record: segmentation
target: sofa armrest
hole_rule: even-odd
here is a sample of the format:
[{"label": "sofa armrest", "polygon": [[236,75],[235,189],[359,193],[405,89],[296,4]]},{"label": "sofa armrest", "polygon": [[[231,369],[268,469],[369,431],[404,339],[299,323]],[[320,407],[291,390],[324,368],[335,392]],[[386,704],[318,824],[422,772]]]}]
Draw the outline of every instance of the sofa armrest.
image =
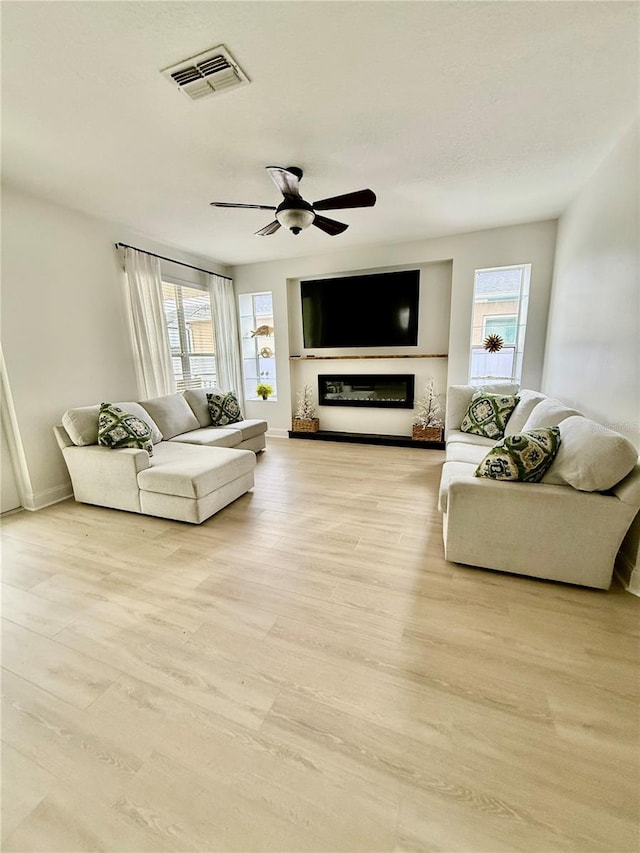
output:
[{"label": "sofa armrest", "polygon": [[634,508],[614,495],[582,492],[571,487],[542,484],[511,483],[464,476],[454,476],[449,483],[447,509],[445,520],[445,557],[451,561],[601,588],[608,588],[617,551],[636,512]]},{"label": "sofa armrest", "polygon": [[445,418],[445,440],[452,429],[459,430],[473,394],[478,388],[468,385],[453,385],[448,388],[446,401]]},{"label": "sofa armrest", "polygon": [[96,445],[64,447],[63,455],[69,471],[76,500],[111,507],[136,511],[140,511],[139,490],[137,479],[138,472],[150,467],[149,454],[144,450],[133,448],[112,449]]},{"label": "sofa armrest", "polygon": [[73,442],[67,432],[65,428],[61,425],[56,425],[53,429],[56,440],[61,450],[63,450],[67,447],[75,446]]},{"label": "sofa armrest", "polygon": [[640,509],[640,461],[625,478],[621,481],[611,490],[614,495],[622,501],[637,511]]}]

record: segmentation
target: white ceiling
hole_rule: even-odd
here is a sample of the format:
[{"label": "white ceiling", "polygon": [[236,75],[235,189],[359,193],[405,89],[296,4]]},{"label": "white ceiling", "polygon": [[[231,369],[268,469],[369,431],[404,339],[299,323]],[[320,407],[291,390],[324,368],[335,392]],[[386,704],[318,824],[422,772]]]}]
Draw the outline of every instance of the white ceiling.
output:
[{"label": "white ceiling", "polygon": [[[347,246],[417,239],[557,216],[608,150],[638,108],[638,3],[621,2],[218,2],[3,2],[2,7],[2,163],[4,180],[25,190],[128,226],[156,240],[230,264],[316,253]],[[297,165],[305,170],[301,193],[310,201],[370,186],[379,195],[376,208],[326,214],[351,224],[346,233],[332,238],[312,227],[296,237],[282,229],[270,238],[252,234],[272,219],[269,211],[213,209],[209,200],[278,204],[281,198],[263,167]],[[251,79],[251,85],[193,103],[161,77],[160,69],[223,42]]]}]

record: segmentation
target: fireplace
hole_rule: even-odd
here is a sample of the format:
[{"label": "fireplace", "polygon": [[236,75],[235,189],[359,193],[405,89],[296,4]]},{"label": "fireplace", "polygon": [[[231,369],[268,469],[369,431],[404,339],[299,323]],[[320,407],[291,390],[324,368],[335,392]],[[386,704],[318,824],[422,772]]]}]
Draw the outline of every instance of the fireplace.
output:
[{"label": "fireplace", "polygon": [[414,374],[325,374],[318,375],[318,398],[320,406],[347,406],[413,409],[415,378]]}]

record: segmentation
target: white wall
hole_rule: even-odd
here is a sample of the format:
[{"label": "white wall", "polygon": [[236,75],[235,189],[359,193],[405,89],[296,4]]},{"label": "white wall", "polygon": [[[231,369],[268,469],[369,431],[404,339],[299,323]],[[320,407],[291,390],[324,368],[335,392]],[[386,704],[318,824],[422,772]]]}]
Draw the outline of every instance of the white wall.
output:
[{"label": "white wall", "polygon": [[[625,435],[640,449],[640,225],[638,205],[640,141],[638,121],[635,121],[611,151],[563,214],[559,222],[555,266],[543,376],[543,391],[567,402],[594,419]],[[626,537],[619,556],[618,570],[629,587],[640,594],[640,515]]]},{"label": "white wall", "polygon": [[[309,277],[373,271],[391,267],[415,267],[440,262],[451,262],[451,304],[448,345],[448,360],[446,384],[463,383],[467,381],[474,273],[477,268],[528,263],[532,264],[531,291],[522,385],[533,388],[540,388],[556,229],[554,220],[428,240],[382,246],[327,250],[326,254],[235,267],[233,273],[236,292],[272,291],[274,296],[274,312],[278,401],[246,403],[248,417],[267,417],[272,430],[285,431],[290,429],[291,415],[298,385],[292,389],[289,356],[299,344],[289,314],[298,310],[292,301],[296,280]],[[397,368],[413,362],[397,360],[387,362],[373,361],[371,365],[386,364],[385,372],[415,372]],[[281,232],[270,239],[304,240],[304,233],[298,237]],[[344,365],[366,364],[362,361],[325,362]]]},{"label": "white wall", "polygon": [[[123,297],[120,253],[113,246],[117,240],[224,273],[228,269],[157,244],[114,223],[99,220],[4,186],[2,196],[2,336],[6,375],[24,456],[22,505],[35,509],[71,493],[66,467],[51,430],[67,408],[109,400],[138,399]],[[184,268],[171,265],[181,278],[189,280],[191,273]]]},{"label": "white wall", "polygon": [[573,405],[591,417],[625,434],[640,448],[640,292],[638,191],[639,187],[638,163],[640,154],[638,125],[635,121],[559,219],[554,276],[543,376],[543,391]]}]

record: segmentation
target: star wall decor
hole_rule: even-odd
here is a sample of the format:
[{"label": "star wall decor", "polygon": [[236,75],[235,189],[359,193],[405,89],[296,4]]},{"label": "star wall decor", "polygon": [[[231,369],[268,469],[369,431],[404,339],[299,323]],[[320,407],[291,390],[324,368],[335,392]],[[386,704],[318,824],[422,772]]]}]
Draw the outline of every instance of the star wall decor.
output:
[{"label": "star wall decor", "polygon": [[486,351],[493,353],[500,351],[504,345],[504,340],[500,335],[496,334],[491,334],[483,341],[483,346]]}]

